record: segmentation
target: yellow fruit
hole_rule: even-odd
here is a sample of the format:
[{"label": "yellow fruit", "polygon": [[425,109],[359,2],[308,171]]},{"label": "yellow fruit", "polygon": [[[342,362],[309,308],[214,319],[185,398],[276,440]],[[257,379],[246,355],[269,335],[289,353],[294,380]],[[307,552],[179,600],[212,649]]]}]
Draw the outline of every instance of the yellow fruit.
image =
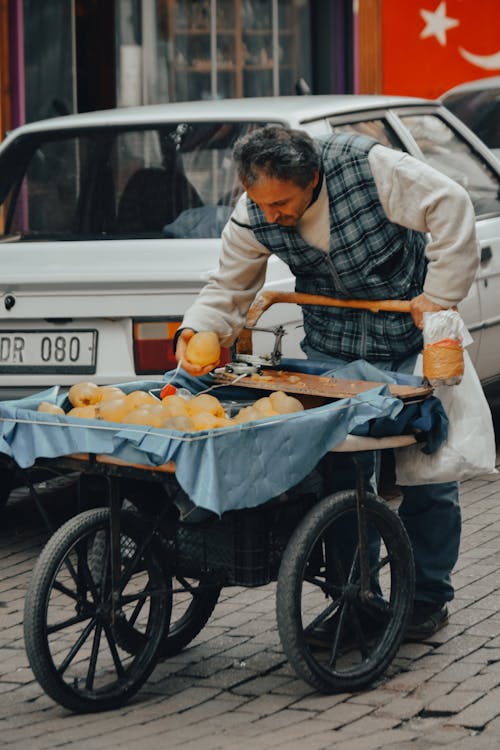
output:
[{"label": "yellow fruit", "polygon": [[190,432],[195,430],[194,424],[190,417],[181,415],[177,416],[168,417],[162,422],[161,427],[165,429],[169,429],[174,430],[185,432]]},{"label": "yellow fruit", "polygon": [[58,414],[65,414],[64,410],[59,406],[55,404],[43,401],[39,405],[37,411],[45,413]]},{"label": "yellow fruit", "polygon": [[253,407],[255,410],[259,412],[261,416],[274,416],[278,414],[277,410],[273,408],[273,406],[269,397],[264,397],[254,402]]},{"label": "yellow fruit", "polygon": [[129,412],[123,420],[126,424],[131,424],[155,427],[161,427],[165,418],[152,410],[149,405],[142,405]]},{"label": "yellow fruit", "polygon": [[231,419],[227,418],[221,418],[217,417],[217,422],[216,427],[219,428],[229,426],[233,426],[235,422]]},{"label": "yellow fruit", "polygon": [[162,408],[166,416],[187,416],[188,412],[187,407],[188,401],[180,396],[172,395],[163,399],[161,403]]},{"label": "yellow fruit", "polygon": [[186,358],[188,362],[204,367],[210,365],[215,365],[219,362],[220,356],[220,344],[218,336],[214,331],[202,331],[195,333],[189,341],[186,348]]},{"label": "yellow fruit", "polygon": [[93,404],[91,405],[79,406],[75,407],[68,412],[67,416],[83,418],[91,419],[96,418],[96,408]]},{"label": "yellow fruit", "polygon": [[156,404],[160,402],[156,398],[146,391],[136,390],[131,392],[125,396],[129,409],[134,409],[139,406],[145,404]]},{"label": "yellow fruit", "polygon": [[302,403],[297,399],[281,391],[271,392],[269,398],[273,409],[279,413],[290,413],[304,410]]},{"label": "yellow fruit", "polygon": [[100,394],[99,402],[120,397],[125,395],[123,391],[119,387],[113,386],[99,386],[99,396]]},{"label": "yellow fruit", "polygon": [[120,397],[111,399],[107,399],[99,403],[96,408],[96,414],[99,419],[115,422],[121,422],[129,411],[131,411],[125,396],[124,395]]},{"label": "yellow fruit", "polygon": [[74,385],[69,389],[68,396],[70,403],[75,407],[90,405],[97,403],[100,399],[100,389],[95,383],[89,382],[81,382]]},{"label": "yellow fruit", "polygon": [[261,419],[264,418],[262,414],[252,406],[243,407],[234,418],[234,422],[239,423],[244,423]]},{"label": "yellow fruit", "polygon": [[187,410],[189,415],[191,415],[202,412],[208,412],[217,417],[225,417],[225,412],[219,400],[214,396],[208,393],[198,395],[187,401]]},{"label": "yellow fruit", "polygon": [[218,425],[218,418],[212,414],[208,412],[198,412],[190,415],[194,425],[196,431],[211,429],[215,429]]}]

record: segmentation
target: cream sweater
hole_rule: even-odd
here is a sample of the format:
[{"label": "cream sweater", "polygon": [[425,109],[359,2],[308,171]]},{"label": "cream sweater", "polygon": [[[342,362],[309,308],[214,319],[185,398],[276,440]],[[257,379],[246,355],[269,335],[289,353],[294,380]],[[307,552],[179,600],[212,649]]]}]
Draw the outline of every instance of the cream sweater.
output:
[{"label": "cream sweater", "polygon": [[[429,263],[423,291],[430,300],[444,307],[456,305],[467,295],[479,263],[479,244],[476,236],[474,209],[467,193],[460,185],[431,167],[405,153],[377,145],[369,153],[369,162],[382,206],[390,221],[408,228],[429,233],[431,238],[425,250]],[[264,283],[270,252],[257,241],[252,231],[229,221],[222,233],[222,250],[217,271],[211,274],[208,282],[184,316],[182,326],[198,330],[214,330],[218,332],[223,345],[230,345],[236,338],[244,323],[249,307]],[[319,197],[305,212],[297,227],[302,237],[309,243],[327,252],[330,248],[329,215],[327,188],[324,180]],[[243,225],[249,223],[246,201],[247,197],[245,192],[240,198],[232,216]]]}]

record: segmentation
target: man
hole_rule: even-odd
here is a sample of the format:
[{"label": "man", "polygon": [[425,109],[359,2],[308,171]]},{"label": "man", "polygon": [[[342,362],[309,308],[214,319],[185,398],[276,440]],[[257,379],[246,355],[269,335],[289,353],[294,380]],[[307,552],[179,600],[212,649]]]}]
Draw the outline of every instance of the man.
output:
[{"label": "man", "polygon": [[[268,125],[237,140],[233,155],[244,191],[222,234],[223,246],[218,269],[185,315],[177,341],[176,356],[193,376],[204,374],[211,368],[191,367],[184,357],[187,342],[196,330],[216,330],[223,345],[231,345],[243,326],[248,309],[264,281],[267,261],[273,253],[287,263],[296,277],[296,291],[344,298],[375,299],[410,299],[411,315],[320,307],[303,307],[305,336],[302,347],[307,356],[339,367],[359,358],[383,369],[411,372],[422,346],[423,313],[453,307],[467,295],[479,262],[474,211],[466,191],[444,175],[406,154],[386,147],[362,135],[337,134],[315,142],[306,133]],[[450,575],[458,556],[461,522],[457,482],[442,484],[402,488],[403,499],[399,511],[412,543],[416,569],[416,592],[412,618],[405,637],[409,640],[424,640],[448,622],[447,604],[454,596]]]}]

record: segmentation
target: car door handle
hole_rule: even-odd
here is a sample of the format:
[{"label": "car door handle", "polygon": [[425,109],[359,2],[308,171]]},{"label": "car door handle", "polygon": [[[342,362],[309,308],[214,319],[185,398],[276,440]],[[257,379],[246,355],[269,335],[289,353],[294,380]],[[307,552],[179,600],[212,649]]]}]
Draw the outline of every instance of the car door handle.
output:
[{"label": "car door handle", "polygon": [[481,248],[480,263],[483,265],[489,262],[492,258],[492,250],[490,246],[485,246]]}]

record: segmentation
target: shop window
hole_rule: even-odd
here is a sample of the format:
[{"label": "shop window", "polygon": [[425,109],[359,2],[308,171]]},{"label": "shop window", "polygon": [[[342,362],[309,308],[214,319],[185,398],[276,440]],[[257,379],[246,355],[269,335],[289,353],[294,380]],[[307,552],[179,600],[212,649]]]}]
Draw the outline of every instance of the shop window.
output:
[{"label": "shop window", "polygon": [[[140,15],[122,12],[119,27],[119,102],[124,105],[164,101],[179,101],[236,97],[283,95],[295,94],[295,83],[301,78],[311,81],[309,3],[304,0],[156,0],[156,5],[142,2]],[[126,6],[134,7],[134,0],[127,0]]]}]

